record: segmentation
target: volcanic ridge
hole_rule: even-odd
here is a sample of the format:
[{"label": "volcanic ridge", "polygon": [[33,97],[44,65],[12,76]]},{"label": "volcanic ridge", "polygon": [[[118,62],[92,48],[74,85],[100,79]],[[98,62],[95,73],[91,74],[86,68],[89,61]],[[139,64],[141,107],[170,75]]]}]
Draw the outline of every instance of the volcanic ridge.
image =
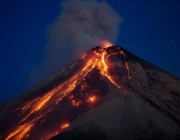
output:
[{"label": "volcanic ridge", "polygon": [[0,139],[5,140],[12,140],[17,139],[30,140],[63,139],[62,134],[66,131],[72,131],[78,128],[83,128],[88,124],[95,124],[110,134],[105,139],[163,139],[180,139],[180,79],[172,75],[152,64],[136,56],[119,46],[113,46],[103,47],[97,46],[85,53],[83,57],[69,65],[65,68],[45,81],[39,84],[24,94],[16,98],[11,100],[0,106]]}]

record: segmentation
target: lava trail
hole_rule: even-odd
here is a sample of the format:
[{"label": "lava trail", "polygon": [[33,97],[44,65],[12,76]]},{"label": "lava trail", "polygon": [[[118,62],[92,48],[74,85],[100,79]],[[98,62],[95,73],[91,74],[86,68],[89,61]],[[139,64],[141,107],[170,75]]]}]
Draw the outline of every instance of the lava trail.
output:
[{"label": "lava trail", "polygon": [[[90,72],[95,69],[99,70],[99,73],[111,83],[119,88],[121,88],[121,86],[119,82],[114,78],[112,74],[110,74],[110,67],[108,63],[108,60],[112,58],[115,55],[119,55],[125,59],[126,57],[125,53],[118,47],[110,46],[112,47],[106,47],[102,48],[100,47],[96,47],[88,52],[83,58],[81,59],[86,60],[82,68],[75,74],[67,80],[65,82],[61,83],[57,86],[46,93],[39,97],[37,97],[23,104],[11,111],[12,114],[18,112],[20,112],[19,116],[16,116],[20,119],[19,120],[10,130],[1,136],[6,140],[10,140],[13,139],[18,140],[25,139],[29,139],[29,136],[31,132],[39,123],[36,122],[43,122],[43,118],[49,114],[61,100],[76,88],[80,83],[83,79],[85,79]],[[87,101],[87,103],[91,104],[91,103],[96,101],[96,96],[91,96]],[[127,78],[130,79],[129,67],[127,62],[125,62],[125,68],[128,74]],[[74,99],[71,100],[72,106],[76,106],[78,107],[81,102],[81,101],[76,102]],[[61,126],[61,130],[57,132],[59,133],[62,129],[64,129],[69,126],[69,123],[66,123]],[[51,135],[48,138],[49,138],[58,133],[56,132],[50,132]],[[87,84],[83,84],[85,85],[81,85],[82,88],[86,88]],[[48,139],[46,138],[48,137],[41,138],[43,139]]]}]

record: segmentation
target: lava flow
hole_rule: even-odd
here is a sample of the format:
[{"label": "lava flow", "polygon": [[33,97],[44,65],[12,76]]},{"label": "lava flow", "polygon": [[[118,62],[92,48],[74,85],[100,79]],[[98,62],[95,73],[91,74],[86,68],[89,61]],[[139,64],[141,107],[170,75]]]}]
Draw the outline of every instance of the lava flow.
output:
[{"label": "lava flow", "polygon": [[[66,104],[67,106],[71,105],[71,108],[79,108],[77,116],[78,115],[97,106],[96,102],[100,102],[100,99],[96,93],[100,92],[100,89],[95,89],[91,90],[90,87],[86,81],[90,77],[93,71],[97,71],[101,75],[99,79],[102,81],[102,77],[106,81],[111,82],[115,87],[121,88],[121,82],[114,76],[115,74],[113,67],[119,67],[123,69],[127,75],[127,79],[130,79],[129,67],[127,62],[125,53],[118,47],[113,46],[107,47],[107,46],[103,48],[99,47],[96,47],[91,50],[81,59],[84,63],[76,73],[65,81],[60,83],[56,86],[42,95],[24,103],[24,104],[20,105],[12,110],[9,115],[15,114],[18,119],[11,126],[2,136],[5,140],[17,139],[15,140],[26,139],[47,139],[58,133],[59,133],[70,125],[69,123],[63,123],[68,121],[72,121],[76,116],[69,118],[69,120],[64,120],[68,118],[67,117],[62,110],[67,107],[63,105]],[[45,125],[46,122],[51,123],[51,121],[56,121],[50,119],[55,111],[57,115],[58,110],[60,112],[59,119],[58,123],[53,124],[53,128],[50,127],[46,135],[40,134],[36,132],[41,125]],[[115,57],[119,57],[124,61],[114,64],[110,61]],[[79,92],[78,98],[73,94],[77,91],[78,92],[82,91],[81,94]],[[67,100],[70,102],[66,103],[66,101]]]}]

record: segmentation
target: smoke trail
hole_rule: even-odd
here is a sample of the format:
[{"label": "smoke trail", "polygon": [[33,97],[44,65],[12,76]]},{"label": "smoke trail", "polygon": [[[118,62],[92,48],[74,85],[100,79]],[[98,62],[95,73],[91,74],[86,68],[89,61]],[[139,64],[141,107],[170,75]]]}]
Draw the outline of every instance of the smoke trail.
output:
[{"label": "smoke trail", "polygon": [[45,71],[44,74],[48,76],[56,72],[73,60],[79,58],[80,54],[90,49],[95,46],[99,45],[99,40],[104,39],[114,42],[118,34],[119,30],[119,26],[121,19],[115,11],[105,2],[101,2],[94,0],[68,0],[61,3],[61,7],[62,9],[61,13],[56,21],[52,25],[48,30],[49,32],[49,41],[47,45],[46,56],[46,63],[43,69]]}]

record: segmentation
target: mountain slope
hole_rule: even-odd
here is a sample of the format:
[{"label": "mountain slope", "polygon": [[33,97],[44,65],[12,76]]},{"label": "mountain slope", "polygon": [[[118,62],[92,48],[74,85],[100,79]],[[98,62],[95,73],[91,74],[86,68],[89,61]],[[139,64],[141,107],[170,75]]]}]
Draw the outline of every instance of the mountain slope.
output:
[{"label": "mountain slope", "polygon": [[107,132],[111,134],[112,132],[113,136],[112,139],[118,139],[116,140],[123,139],[179,139],[180,137],[180,129],[176,122],[169,118],[164,114],[147,102],[131,95],[130,94],[130,93],[119,90],[120,91],[114,91],[112,88],[110,95],[113,96],[113,93],[115,97],[96,108],[89,111],[80,116],[71,123],[71,125],[70,129],[75,129],[79,127],[82,128],[88,124],[95,124],[95,125],[103,127]]},{"label": "mountain slope", "polygon": [[100,125],[116,133],[117,138],[127,139],[130,134],[133,136],[129,138],[138,138],[144,134],[139,131],[138,135],[135,130],[141,130],[149,135],[146,136],[153,137],[157,129],[159,133],[156,135],[165,134],[170,138],[179,138],[180,126],[180,80],[172,75],[157,67],[137,57],[119,46],[112,46],[107,48],[95,47],[89,51],[80,59],[67,67],[21,96],[14,99],[0,106],[0,123],[2,127],[0,129],[0,135],[2,139],[48,139],[57,134],[62,132],[69,124],[71,128],[84,124],[89,121]]},{"label": "mountain slope", "polygon": [[71,123],[70,130],[78,128],[78,126],[82,127],[89,123],[95,124],[104,128],[109,132],[110,131],[114,135],[113,139],[180,139],[180,80],[176,77],[161,69],[156,66],[145,61],[135,56],[129,52],[121,48],[127,57],[127,63],[129,64],[130,74],[131,78],[124,84],[128,88],[128,92],[120,89],[109,87],[108,89],[109,93],[107,93],[106,102],[98,107],[87,112],[80,116]]}]

